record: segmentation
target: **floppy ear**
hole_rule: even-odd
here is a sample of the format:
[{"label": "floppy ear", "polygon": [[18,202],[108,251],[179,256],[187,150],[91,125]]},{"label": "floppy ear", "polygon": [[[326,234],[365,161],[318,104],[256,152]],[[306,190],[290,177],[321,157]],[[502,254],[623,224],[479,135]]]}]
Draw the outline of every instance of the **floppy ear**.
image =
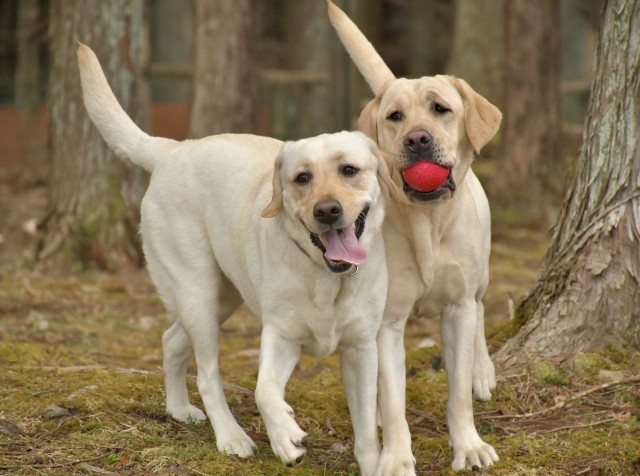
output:
[{"label": "floppy ear", "polygon": [[378,142],[377,131],[377,115],[382,98],[392,82],[388,81],[381,87],[379,92],[374,99],[370,101],[361,113],[358,122],[358,129],[377,143]]},{"label": "floppy ear", "polygon": [[493,138],[499,128],[502,118],[502,114],[499,109],[482,96],[477,93],[470,87],[466,81],[450,76],[445,77],[450,81],[462,97],[465,109],[465,123],[467,135],[476,153],[479,153],[482,148]]},{"label": "floppy ear", "polygon": [[399,191],[396,184],[391,178],[386,158],[386,154],[380,150],[376,143],[364,134],[362,136],[368,145],[371,152],[376,158],[378,162],[377,169],[377,175],[379,179],[387,188],[391,197],[396,201],[399,197]]},{"label": "floppy ear", "polygon": [[280,174],[287,148],[288,143],[284,143],[275,160],[273,177],[272,182],[272,197],[270,202],[264,209],[261,214],[262,217],[267,218],[271,218],[275,216],[279,213],[282,206],[283,198],[282,182],[281,181]]}]

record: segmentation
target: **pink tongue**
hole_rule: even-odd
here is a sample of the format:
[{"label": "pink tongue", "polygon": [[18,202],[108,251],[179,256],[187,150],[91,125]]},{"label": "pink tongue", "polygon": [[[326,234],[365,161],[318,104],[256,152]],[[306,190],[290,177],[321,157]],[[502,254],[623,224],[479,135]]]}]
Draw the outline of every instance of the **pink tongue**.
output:
[{"label": "pink tongue", "polygon": [[356,265],[362,264],[366,259],[366,250],[364,246],[360,245],[355,235],[355,224],[344,230],[339,234],[337,229],[332,229],[319,235],[320,239],[326,249],[325,255],[327,259],[334,261],[340,261]]}]

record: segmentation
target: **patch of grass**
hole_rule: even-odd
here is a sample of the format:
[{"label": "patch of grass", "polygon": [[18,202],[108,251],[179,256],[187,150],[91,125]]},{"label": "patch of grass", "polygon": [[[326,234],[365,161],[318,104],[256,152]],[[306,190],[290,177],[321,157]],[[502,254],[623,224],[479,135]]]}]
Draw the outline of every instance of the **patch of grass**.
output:
[{"label": "patch of grass", "polygon": [[[285,468],[273,454],[251,392],[230,388],[225,391],[232,413],[258,446],[256,456],[245,460],[217,453],[214,433],[209,423],[200,425],[175,422],[164,413],[165,398],[161,372],[161,336],[170,321],[145,274],[114,276],[96,273],[51,277],[31,273],[3,279],[0,289],[0,474],[87,474],[86,464],[119,474],[298,475],[360,475],[353,456],[353,432],[339,373],[339,356],[331,356],[319,363],[308,357],[302,359],[288,385],[286,398],[295,410],[297,420],[310,437],[307,458],[295,468]],[[529,418],[505,418],[545,410],[561,400],[602,382],[598,377],[600,369],[623,371],[625,376],[640,372],[640,355],[611,348],[597,354],[579,356],[564,364],[540,363],[501,378],[490,402],[475,402],[476,425],[483,439],[495,447],[502,460],[483,474],[512,475],[639,474],[640,434],[640,399],[637,384],[614,386],[592,393],[560,410]],[[442,355],[440,346],[417,348],[425,333],[417,324],[411,324],[407,338],[407,418],[410,423],[418,474],[450,475],[451,454],[446,427],[446,370],[434,370],[432,364]],[[225,326],[221,338],[220,368],[225,382],[250,390],[255,388],[260,322],[243,307]],[[49,420],[42,413],[51,404],[69,410],[66,416]],[[187,381],[191,402],[203,409],[194,381]],[[339,453],[332,450],[333,444],[347,441],[349,450]],[[325,423],[328,418],[338,435],[331,435]],[[132,367],[149,373],[131,373]]]}]

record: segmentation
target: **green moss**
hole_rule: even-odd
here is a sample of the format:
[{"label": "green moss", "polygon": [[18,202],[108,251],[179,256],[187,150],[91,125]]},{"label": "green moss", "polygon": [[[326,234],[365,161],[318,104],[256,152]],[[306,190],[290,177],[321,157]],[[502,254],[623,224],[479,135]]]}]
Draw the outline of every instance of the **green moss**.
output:
[{"label": "green moss", "polygon": [[536,378],[551,384],[564,385],[569,385],[569,380],[562,374],[561,370],[549,362],[545,361],[542,361],[531,364],[529,368],[532,375]]},{"label": "green moss", "polygon": [[518,305],[516,309],[514,319],[512,324],[514,333],[527,323],[533,311],[533,306],[531,302],[527,301],[524,301]]},{"label": "green moss", "polygon": [[599,370],[604,369],[608,369],[610,366],[609,362],[599,354],[591,353],[593,354],[579,354],[569,359],[563,364],[563,368],[578,376],[589,377],[597,376]]}]

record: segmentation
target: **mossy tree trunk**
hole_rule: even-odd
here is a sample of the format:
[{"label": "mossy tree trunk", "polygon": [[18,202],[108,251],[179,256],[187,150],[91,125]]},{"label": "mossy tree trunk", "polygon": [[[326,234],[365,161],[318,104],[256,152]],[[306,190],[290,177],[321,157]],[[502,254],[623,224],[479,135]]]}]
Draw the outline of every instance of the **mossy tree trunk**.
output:
[{"label": "mossy tree trunk", "polygon": [[557,166],[560,125],[559,64],[559,0],[509,0],[505,2],[506,42],[505,58],[506,64],[504,109],[502,182],[505,195],[518,195],[511,197],[526,201],[540,201],[551,185],[553,190],[559,191],[564,182],[555,180],[560,173]]},{"label": "mossy tree trunk", "polygon": [[193,97],[190,118],[189,137],[198,138],[227,132],[240,133],[256,133],[259,121],[258,106],[258,84],[259,72],[255,51],[258,35],[251,0],[195,0],[196,23],[193,90]]},{"label": "mossy tree trunk", "polygon": [[497,361],[509,365],[544,359],[560,358],[582,352],[593,352],[608,345],[640,347],[640,0],[608,0],[604,7],[593,83],[583,146],[573,185],[569,191],[536,285],[519,307],[516,319],[522,326],[518,332],[495,356]]},{"label": "mossy tree trunk", "polygon": [[143,0],[57,0],[50,3],[50,67],[48,91],[49,104],[48,113],[49,142],[52,170],[49,189],[50,212],[41,222],[43,237],[38,255],[41,260],[56,256],[60,263],[116,269],[126,264],[142,264],[142,254],[137,229],[139,218],[139,205],[146,188],[147,177],[143,170],[126,161],[119,160],[108,148],[86,113],[83,103],[76,53],[79,40],[96,52],[115,95],[128,113],[143,129],[147,128],[149,107],[148,90],[143,74],[146,53],[143,35]]},{"label": "mossy tree trunk", "polygon": [[504,12],[504,0],[455,0],[455,22],[453,48],[448,68],[449,73],[465,79],[477,92],[485,97],[497,107],[502,108],[504,96],[504,67],[505,57]]}]

